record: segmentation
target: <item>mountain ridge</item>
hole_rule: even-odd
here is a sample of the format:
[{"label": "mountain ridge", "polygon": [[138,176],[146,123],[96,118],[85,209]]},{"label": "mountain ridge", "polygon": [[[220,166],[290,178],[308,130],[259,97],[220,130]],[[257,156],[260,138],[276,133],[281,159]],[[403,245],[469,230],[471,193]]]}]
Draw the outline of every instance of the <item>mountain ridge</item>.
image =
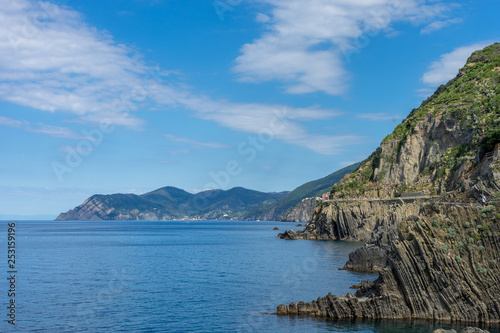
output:
[{"label": "mountain ridge", "polygon": [[266,193],[240,187],[235,187],[228,190],[213,189],[193,194],[181,189],[170,186],[162,187],[140,195],[119,193],[107,195],[97,194],[88,198],[80,205],[64,213],[59,214],[56,220],[181,220],[194,219],[217,220],[258,220],[281,221],[285,214],[290,211],[305,198],[311,197],[315,204],[297,208],[303,218],[296,222],[308,222],[316,205],[315,197],[328,190],[346,174],[353,171],[360,163],[356,163],[324,177],[304,184],[289,192],[272,192]]},{"label": "mountain ridge", "polygon": [[90,197],[77,207],[59,215],[55,220],[165,220],[188,219],[234,219],[239,217],[250,207],[269,201],[274,202],[289,192],[267,193],[237,187],[227,190],[210,190],[192,194],[184,190],[169,185],[140,195],[119,193],[106,195],[97,194]]}]

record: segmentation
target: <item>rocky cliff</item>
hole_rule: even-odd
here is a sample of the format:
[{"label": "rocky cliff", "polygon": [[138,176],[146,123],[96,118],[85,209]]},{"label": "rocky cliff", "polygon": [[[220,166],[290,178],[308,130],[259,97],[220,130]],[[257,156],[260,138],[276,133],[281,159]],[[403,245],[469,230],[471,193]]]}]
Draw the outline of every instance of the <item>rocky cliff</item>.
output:
[{"label": "rocky cliff", "polygon": [[355,286],[357,293],[340,296],[329,295],[308,303],[301,302],[278,306],[278,315],[307,315],[325,317],[336,319],[347,318],[391,319],[429,319],[447,321],[458,321],[480,323],[500,323],[500,213],[500,204],[480,211],[477,207],[460,206],[449,203],[423,205],[417,215],[408,217],[398,224],[388,241],[389,247],[386,257],[387,262],[380,272],[379,278],[375,281],[367,281]]},{"label": "rocky cliff", "polygon": [[468,189],[472,186],[488,195],[500,190],[500,170],[490,167],[491,160],[485,160],[486,152],[491,152],[500,138],[500,44],[497,43],[471,55],[466,64],[454,79],[442,86],[417,109],[413,110],[410,114],[394,131],[383,140],[379,148],[367,159],[363,162],[356,172],[343,179],[331,192],[331,197],[337,199],[398,197],[405,193],[420,192],[430,195],[438,195],[451,191],[459,191]]},{"label": "rocky cliff", "polygon": [[316,197],[311,198],[305,198],[294,207],[285,214],[281,219],[281,221],[286,222],[305,222],[305,223],[310,221],[315,209],[318,205],[318,201]]},{"label": "rocky cliff", "polygon": [[[353,172],[333,187],[330,195],[331,201],[316,208],[310,222],[300,232],[288,231],[278,236],[287,239],[329,239],[360,240],[368,243],[351,255],[345,269],[381,271],[377,281],[358,284],[356,295],[330,296],[311,302],[278,306],[278,314],[301,314],[333,318],[424,319],[494,323],[500,323],[500,288],[497,262],[500,258],[499,210],[500,186],[500,44],[494,44],[473,54],[455,78],[441,87],[384,139],[379,148]],[[488,201],[497,202],[485,210],[477,202],[483,193]]]},{"label": "rocky cliff", "polygon": [[417,213],[422,202],[430,199],[426,198],[418,199],[419,198],[405,199],[397,198],[395,199],[340,200],[324,203],[319,206],[313,211],[312,220],[307,224],[305,229],[295,232],[291,230],[279,235],[280,238],[289,239],[337,240],[368,241],[378,239],[383,236],[401,220]]}]

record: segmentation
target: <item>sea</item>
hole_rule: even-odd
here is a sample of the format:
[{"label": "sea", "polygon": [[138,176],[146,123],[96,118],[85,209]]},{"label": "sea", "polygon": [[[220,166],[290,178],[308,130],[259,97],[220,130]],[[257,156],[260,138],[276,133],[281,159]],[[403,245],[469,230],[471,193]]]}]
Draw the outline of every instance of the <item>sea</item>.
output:
[{"label": "sea", "polygon": [[[301,301],[309,301],[331,294],[355,293],[351,286],[365,280],[374,280],[378,275],[340,270],[348,259],[348,254],[363,244],[358,242],[333,241],[285,240],[276,238],[277,233],[289,229],[302,229],[294,223],[264,222],[157,221],[0,221],[0,227],[3,277],[0,284],[1,332],[366,332],[431,332],[437,328],[454,328],[459,332],[464,326],[419,322],[351,321],[331,321],[317,318],[278,316],[274,314],[278,305]],[[15,222],[15,266],[8,268],[8,222]],[[15,326],[8,322],[12,316],[10,305],[13,298],[15,303]],[[492,333],[500,330],[490,329]]]}]

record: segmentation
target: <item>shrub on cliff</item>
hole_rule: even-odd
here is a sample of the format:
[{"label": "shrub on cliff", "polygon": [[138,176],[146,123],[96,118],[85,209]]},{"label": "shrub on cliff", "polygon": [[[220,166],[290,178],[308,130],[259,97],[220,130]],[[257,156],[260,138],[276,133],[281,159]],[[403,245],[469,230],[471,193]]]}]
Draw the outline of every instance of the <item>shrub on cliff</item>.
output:
[{"label": "shrub on cliff", "polygon": [[486,152],[494,151],[493,150],[494,148],[497,143],[500,143],[500,129],[495,129],[497,130],[491,130],[487,133],[483,139],[480,144],[482,149]]}]

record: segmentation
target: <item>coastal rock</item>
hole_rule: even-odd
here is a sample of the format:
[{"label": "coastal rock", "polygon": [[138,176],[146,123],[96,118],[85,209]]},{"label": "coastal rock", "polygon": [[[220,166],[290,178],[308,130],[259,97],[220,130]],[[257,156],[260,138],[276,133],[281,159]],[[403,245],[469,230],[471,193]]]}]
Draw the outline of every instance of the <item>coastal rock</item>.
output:
[{"label": "coastal rock", "polygon": [[[341,240],[370,241],[386,237],[386,233],[394,227],[400,221],[418,213],[420,205],[424,202],[428,202],[428,199],[424,199],[406,198],[408,199],[372,200],[352,200],[336,201],[315,209],[313,217],[303,230],[296,232],[296,234],[286,232],[279,238],[290,239]],[[386,244],[389,239],[385,239]],[[295,238],[290,237],[293,234]]]},{"label": "coastal rock", "polygon": [[[328,295],[308,303],[298,302],[296,314],[339,319],[423,319],[435,321],[500,324],[500,202],[500,118],[497,113],[500,108],[500,73],[496,70],[500,65],[500,43],[496,43],[484,49],[474,52],[456,77],[440,87],[418,109],[414,109],[408,116],[354,172],[346,176],[332,188],[329,201],[316,208],[310,221],[302,231],[284,233],[279,236],[288,239],[324,239],[365,241],[366,245],[351,255],[345,269],[380,271],[377,280],[358,284],[356,293],[339,296]],[[492,205],[485,208],[477,201],[484,195]],[[278,314],[290,314],[289,306],[279,306]]]},{"label": "coastal rock", "polygon": [[[397,240],[392,241],[387,252],[387,265],[380,272],[377,280],[358,284],[356,293],[339,296],[329,295],[308,303],[300,303],[295,311],[299,315],[305,315],[341,319],[361,318],[368,319],[425,319],[450,322],[458,321],[485,324],[500,324],[500,265],[494,258],[500,258],[500,224],[495,212],[500,210],[500,203],[486,211],[482,211],[478,208],[443,203],[422,205],[418,220],[408,219],[397,226]],[[278,308],[278,314],[292,314],[289,307],[283,305]]]},{"label": "coastal rock", "polygon": [[277,237],[280,238],[290,240],[294,240],[298,239],[298,233],[293,230],[288,230],[283,233],[279,233]]},{"label": "coastal rock", "polygon": [[349,261],[345,265],[343,269],[347,270],[356,271],[365,271],[376,272],[380,271],[387,266],[386,249],[380,247],[374,244],[368,244],[349,254]]},{"label": "coastal rock", "polygon": [[452,329],[451,330],[441,329],[437,329],[432,332],[434,333],[457,333],[456,330]]},{"label": "coastal rock", "polygon": [[302,222],[306,223],[310,221],[314,210],[317,205],[317,198],[305,198],[292,209],[285,214],[281,219],[282,222]]}]

